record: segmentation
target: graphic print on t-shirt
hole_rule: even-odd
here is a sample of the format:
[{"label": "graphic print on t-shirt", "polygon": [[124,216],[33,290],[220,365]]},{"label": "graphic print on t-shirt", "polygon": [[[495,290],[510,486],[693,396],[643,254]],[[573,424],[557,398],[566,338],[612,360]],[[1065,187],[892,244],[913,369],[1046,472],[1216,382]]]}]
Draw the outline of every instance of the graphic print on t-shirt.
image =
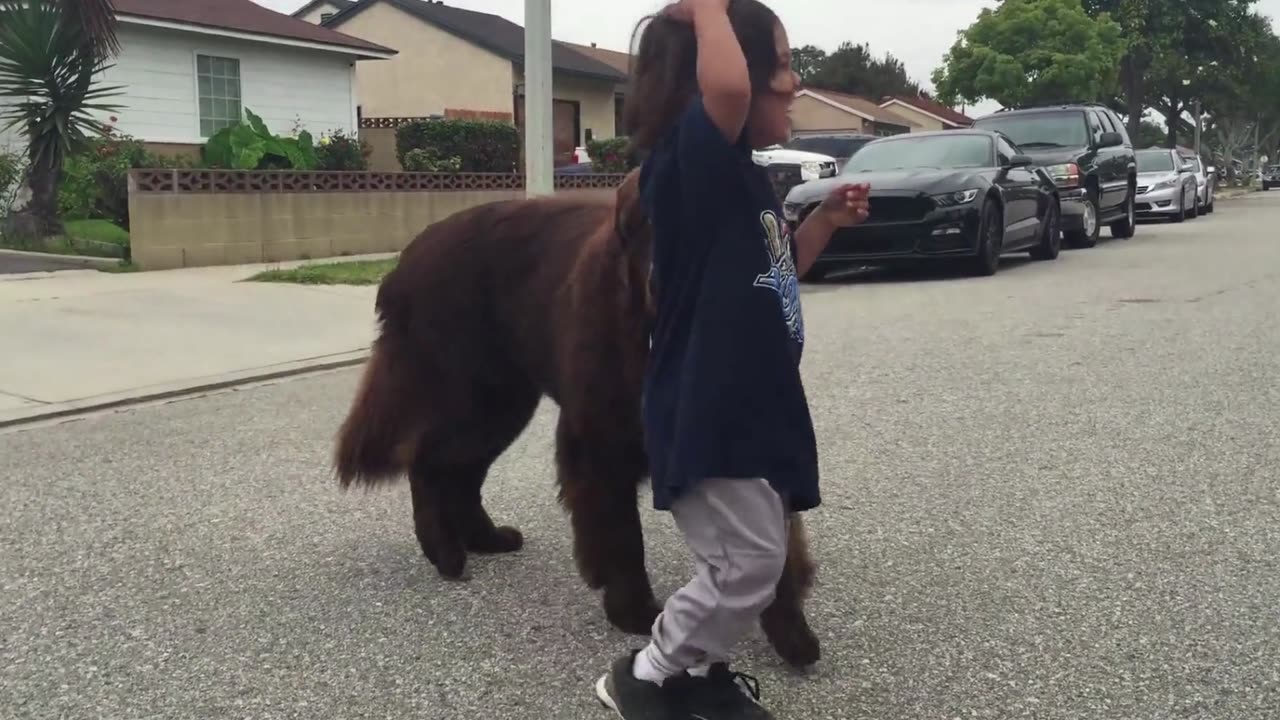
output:
[{"label": "graphic print on t-shirt", "polygon": [[799,285],[793,257],[790,250],[791,241],[790,232],[782,228],[774,211],[768,210],[761,214],[760,218],[765,234],[765,241],[770,261],[770,267],[768,271],[757,276],[754,282],[755,287],[771,289],[778,294],[784,318],[792,339],[799,343],[804,342],[804,329],[800,301]]}]

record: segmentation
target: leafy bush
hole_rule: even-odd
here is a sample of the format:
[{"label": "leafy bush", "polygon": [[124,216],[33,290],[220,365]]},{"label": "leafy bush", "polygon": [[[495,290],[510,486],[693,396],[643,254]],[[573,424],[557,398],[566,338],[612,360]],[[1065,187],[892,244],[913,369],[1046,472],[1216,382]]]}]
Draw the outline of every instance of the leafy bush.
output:
[{"label": "leafy bush", "polygon": [[616,137],[602,140],[592,140],[587,145],[588,153],[592,160],[593,170],[598,173],[625,173],[636,166],[631,162],[632,158],[628,155],[628,137]]},{"label": "leafy bush", "polygon": [[64,219],[106,219],[123,228],[129,228],[128,207],[128,173],[130,169],[149,166],[149,154],[141,142],[131,137],[112,133],[105,137],[89,139],[85,151],[67,157],[58,189],[58,215]]},{"label": "leafy bush", "polygon": [[4,217],[8,212],[17,193],[23,177],[25,168],[25,159],[19,154],[0,149],[0,218]]},{"label": "leafy bush", "polygon": [[402,167],[409,172],[425,172],[456,173],[461,172],[462,164],[462,158],[456,157],[443,158],[434,148],[422,148],[409,151],[402,160]]},{"label": "leafy bush", "polygon": [[396,133],[397,158],[405,169],[409,170],[406,160],[409,153],[415,150],[432,150],[439,159],[459,158],[461,172],[514,172],[518,164],[520,148],[519,132],[512,124],[493,121],[459,120],[424,120],[401,126]]},{"label": "leafy bush", "polygon": [[356,136],[348,135],[345,131],[338,129],[321,138],[316,149],[317,169],[332,171],[363,171],[368,169],[368,158],[373,148],[366,142],[361,140]]},{"label": "leafy bush", "polygon": [[246,108],[244,112],[246,119],[235,125],[224,128],[208,139],[202,153],[204,160],[209,167],[243,170],[314,170],[317,166],[318,160],[312,137],[306,130],[299,132],[296,137],[278,137],[270,132],[260,117]]}]

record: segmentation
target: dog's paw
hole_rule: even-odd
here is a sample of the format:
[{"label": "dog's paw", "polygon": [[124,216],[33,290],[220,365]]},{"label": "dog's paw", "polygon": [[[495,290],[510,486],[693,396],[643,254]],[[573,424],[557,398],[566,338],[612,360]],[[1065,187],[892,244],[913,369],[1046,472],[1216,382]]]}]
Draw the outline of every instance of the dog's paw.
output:
[{"label": "dog's paw", "polygon": [[651,595],[621,591],[610,592],[607,588],[604,594],[604,608],[606,616],[613,626],[624,633],[636,635],[649,635],[661,608]]},{"label": "dog's paw", "polygon": [[820,640],[809,627],[803,616],[793,616],[781,622],[775,618],[762,618],[761,626],[769,642],[783,661],[795,668],[806,668],[817,663],[821,656]]},{"label": "dog's paw", "polygon": [[470,538],[467,549],[480,554],[499,554],[516,552],[522,549],[524,541],[522,533],[518,529],[508,526],[495,527],[492,532],[486,533]]}]

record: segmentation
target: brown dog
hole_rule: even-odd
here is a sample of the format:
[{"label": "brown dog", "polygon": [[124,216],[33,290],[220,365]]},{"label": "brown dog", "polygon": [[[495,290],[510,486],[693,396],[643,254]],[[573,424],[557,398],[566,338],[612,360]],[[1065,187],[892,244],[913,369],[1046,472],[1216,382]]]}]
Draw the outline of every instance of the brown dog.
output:
[{"label": "brown dog", "polygon": [[[641,421],[641,389],[648,348],[650,236],[637,195],[638,173],[632,172],[613,199],[549,198],[491,203],[456,214],[426,229],[404,249],[397,267],[383,280],[375,302],[381,327],[359,389],[336,442],[335,465],[342,487],[388,483],[409,472],[416,534],[422,550],[444,578],[461,578],[468,553],[501,553],[519,550],[524,539],[516,528],[495,525],[481,503],[481,489],[490,466],[524,430],[544,394],[560,406],[556,443],[560,499],[571,515],[578,569],[590,588],[604,590],[603,607],[611,624],[628,633],[648,634],[659,611],[646,570],[636,492],[647,473]],[[760,622],[774,649],[788,662],[801,667],[816,662],[821,651],[802,610],[814,573],[800,516],[792,516],[787,564],[774,601]]]}]

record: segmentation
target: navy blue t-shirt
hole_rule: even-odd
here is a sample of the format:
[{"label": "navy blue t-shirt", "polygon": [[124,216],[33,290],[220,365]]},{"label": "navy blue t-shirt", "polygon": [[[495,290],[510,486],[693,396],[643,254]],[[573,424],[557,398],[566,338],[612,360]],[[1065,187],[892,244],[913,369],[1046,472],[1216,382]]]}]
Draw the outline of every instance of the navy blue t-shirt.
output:
[{"label": "navy blue t-shirt", "polygon": [[666,510],[681,493],[703,478],[765,478],[779,493],[792,511],[809,510],[820,503],[815,435],[799,371],[804,337],[794,246],[766,171],[753,162],[746,142],[730,143],[710,119],[700,98],[695,98],[670,134],[652,152],[641,169],[641,195],[653,232],[653,288],[657,310],[644,388],[644,422],[656,509]]}]

